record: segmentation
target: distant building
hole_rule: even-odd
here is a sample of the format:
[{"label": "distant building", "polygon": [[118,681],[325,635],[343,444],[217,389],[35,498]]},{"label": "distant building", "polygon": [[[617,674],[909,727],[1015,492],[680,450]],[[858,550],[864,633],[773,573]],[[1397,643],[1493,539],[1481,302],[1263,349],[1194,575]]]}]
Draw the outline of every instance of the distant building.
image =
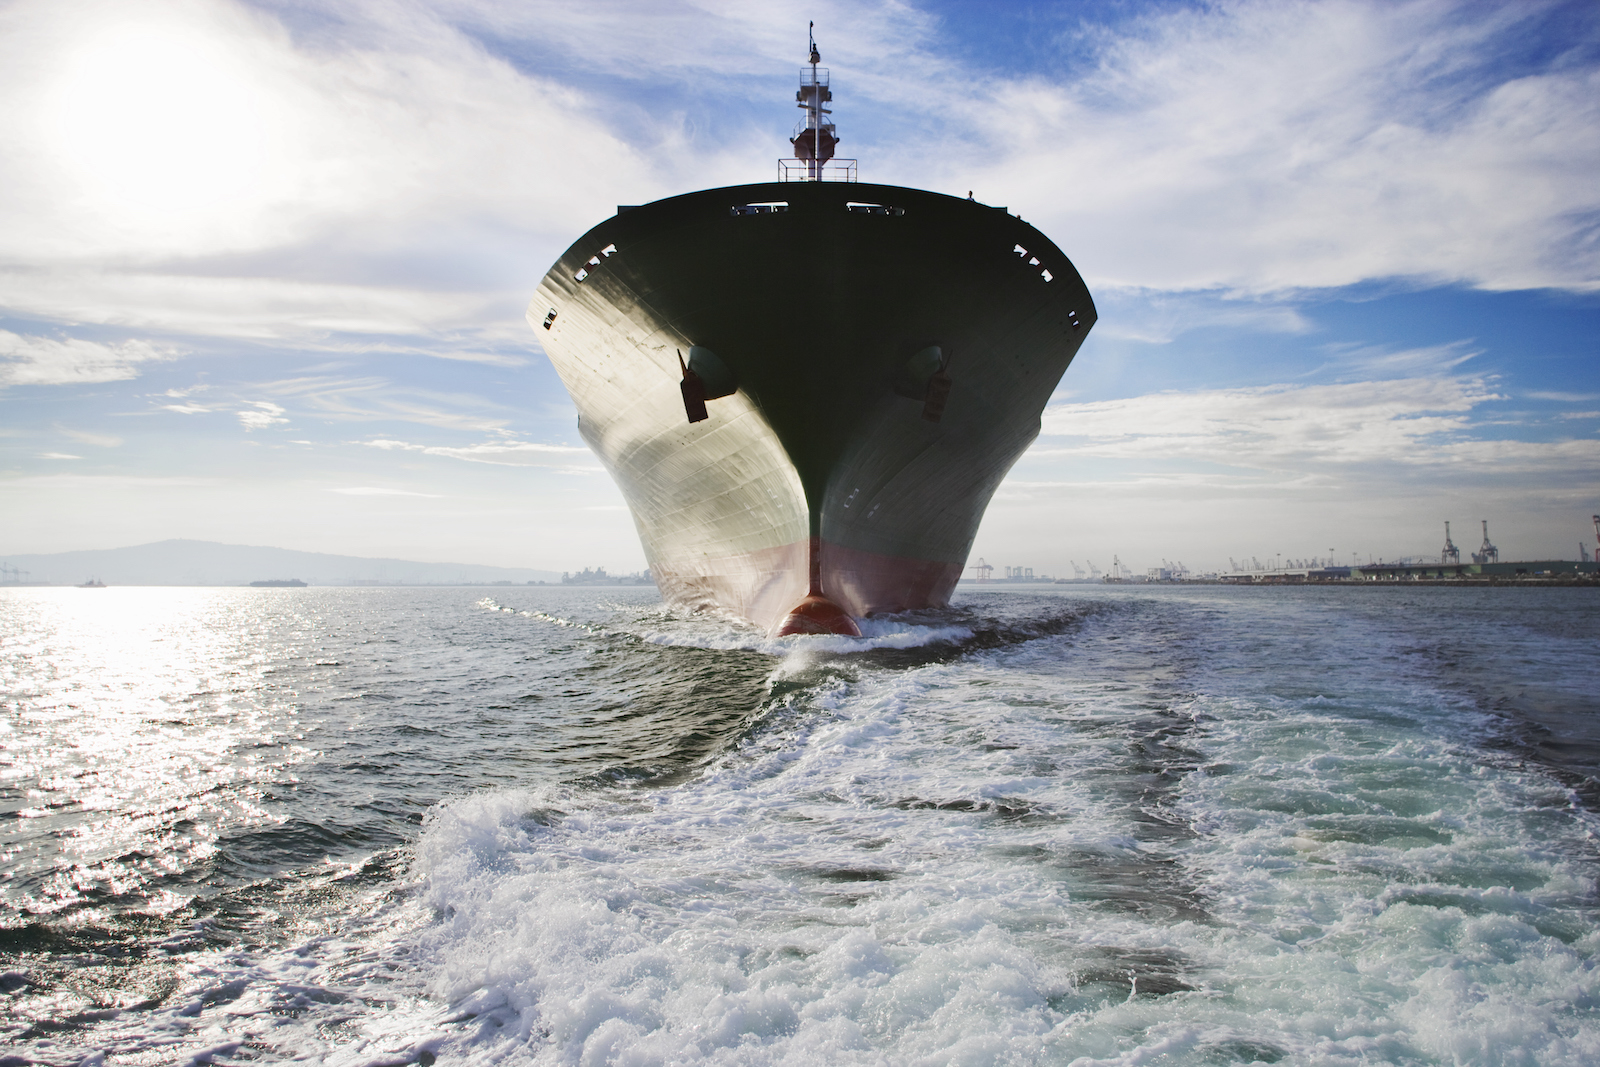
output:
[{"label": "distant building", "polygon": [[588,568],[576,573],[563,572],[561,579],[562,585],[603,585],[607,586],[628,585],[654,585],[654,580],[649,570],[627,575],[612,576],[608,574],[604,567],[592,569]]}]

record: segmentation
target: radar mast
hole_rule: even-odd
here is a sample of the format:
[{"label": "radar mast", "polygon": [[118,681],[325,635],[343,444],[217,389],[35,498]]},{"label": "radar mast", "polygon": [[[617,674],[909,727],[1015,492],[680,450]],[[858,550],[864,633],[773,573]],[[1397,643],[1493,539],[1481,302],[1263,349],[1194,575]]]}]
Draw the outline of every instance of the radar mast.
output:
[{"label": "radar mast", "polygon": [[795,97],[798,106],[806,112],[805,117],[796,125],[794,134],[790,139],[794,152],[793,159],[780,161],[780,180],[821,181],[828,180],[855,181],[856,160],[834,160],[834,152],[839,139],[827,105],[832,100],[828,69],[820,67],[821,57],[814,36],[814,21],[808,29],[808,68],[800,71],[800,85]]}]

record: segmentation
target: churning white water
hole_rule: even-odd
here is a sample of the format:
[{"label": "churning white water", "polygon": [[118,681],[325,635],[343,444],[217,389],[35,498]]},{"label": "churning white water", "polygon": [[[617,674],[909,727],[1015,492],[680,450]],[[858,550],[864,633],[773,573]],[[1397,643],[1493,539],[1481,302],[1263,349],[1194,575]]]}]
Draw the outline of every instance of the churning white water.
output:
[{"label": "churning white water", "polygon": [[[191,715],[151,751],[185,761],[209,737],[227,771],[195,776],[191,820],[153,810],[146,773],[91,813],[81,799],[56,832],[123,820],[122,855],[49,863],[47,847],[19,839],[8,855],[33,857],[7,896],[9,1040],[41,1062],[226,1062],[633,1064],[1588,1064],[1600,1061],[1596,821],[1590,753],[1600,632],[1594,590],[1056,589],[964,595],[955,612],[872,622],[864,639],[764,637],[717,620],[668,614],[636,591],[314,592],[230,604],[244,623],[211,643],[204,691],[110,695],[31,667],[11,667],[12,740],[62,729],[64,699],[84,721],[138,704],[251,705],[250,732]],[[48,602],[11,599],[12,641],[71,643]],[[130,856],[161,833],[195,840],[165,881]],[[69,788],[13,766],[7,785],[45,795]],[[245,663],[257,649],[224,697],[214,661]],[[1459,638],[1440,637],[1440,618],[1462,619]],[[133,872],[118,891],[106,865]]]}]

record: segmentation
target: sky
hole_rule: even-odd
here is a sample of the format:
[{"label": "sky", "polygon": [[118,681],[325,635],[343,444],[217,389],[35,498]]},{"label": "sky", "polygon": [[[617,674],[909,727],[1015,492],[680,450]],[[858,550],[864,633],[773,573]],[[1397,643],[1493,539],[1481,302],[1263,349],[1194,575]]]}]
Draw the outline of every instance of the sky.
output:
[{"label": "sky", "polygon": [[1073,565],[1220,568],[1254,557],[1361,559],[1437,555],[1446,523],[1465,553],[1488,532],[1506,559],[1576,558],[1600,509],[1600,11],[1594,2],[872,2],[512,2],[508,0],[0,0],[0,555],[114,547],[178,537],[348,554],[547,568],[637,571],[645,561],[622,497],[577,435],[575,411],[523,314],[538,280],[568,245],[623,204],[772,178],[796,116],[792,97],[811,19],[832,81],[843,156],[858,157],[861,180],[926,188],[1005,205],[1054,239],[1087,281],[1100,317],[1044,413],[1042,434],[995,494],[972,555],[1068,577]]}]

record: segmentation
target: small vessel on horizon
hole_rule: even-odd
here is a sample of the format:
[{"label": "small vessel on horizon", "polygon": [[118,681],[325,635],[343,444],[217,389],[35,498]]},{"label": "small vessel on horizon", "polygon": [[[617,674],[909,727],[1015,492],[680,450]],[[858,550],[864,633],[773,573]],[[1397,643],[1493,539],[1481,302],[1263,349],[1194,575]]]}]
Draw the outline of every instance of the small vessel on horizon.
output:
[{"label": "small vessel on horizon", "polygon": [[107,588],[106,584],[101,581],[97,578],[90,578],[86,582],[78,584],[77,588],[93,588],[100,589]]},{"label": "small vessel on horizon", "polygon": [[836,160],[829,77],[814,42],[795,99],[806,114],[791,141],[797,158],[780,161],[778,182],[705,190],[619,210],[577,240],[545,275],[527,315],[580,413],[579,432],[612,474],[628,503],[655,581],[669,605],[721,609],[775,633],[859,633],[856,618],[949,604],[991,495],[1039,431],[1042,409],[1097,318],[1092,298],[1072,263],[1046,236],[1003,208],[929,191],[857,182],[855,160]]},{"label": "small vessel on horizon", "polygon": [[249,585],[256,588],[306,588],[309,584],[295,577],[290,579],[278,579],[251,581]]}]

